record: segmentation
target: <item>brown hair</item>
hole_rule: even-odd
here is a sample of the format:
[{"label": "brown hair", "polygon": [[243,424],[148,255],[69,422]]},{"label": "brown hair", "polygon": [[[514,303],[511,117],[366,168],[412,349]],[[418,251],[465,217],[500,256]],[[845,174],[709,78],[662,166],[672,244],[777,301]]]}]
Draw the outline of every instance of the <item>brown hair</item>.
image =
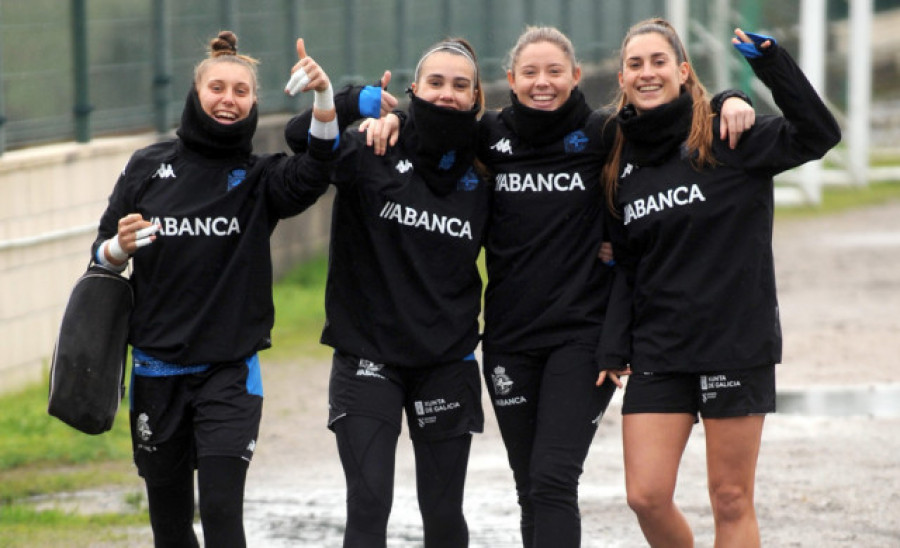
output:
[{"label": "brown hair", "polygon": [[466,57],[473,63],[475,71],[474,94],[475,92],[475,104],[479,106],[478,113],[479,118],[485,109],[485,97],[478,64],[477,56],[473,47],[466,39],[459,37],[452,37],[430,46],[420,58],[417,64],[414,75],[414,81],[418,81],[421,66],[427,57],[434,53],[440,52],[444,52]]},{"label": "brown hair", "polygon": [[195,85],[200,81],[205,71],[213,65],[224,62],[236,63],[247,68],[251,74],[253,91],[255,96],[257,91],[257,71],[256,66],[260,63],[257,59],[237,53],[237,36],[231,31],[224,30],[219,32],[217,36],[208,43],[208,57],[196,65],[194,69],[194,81]]},{"label": "brown hair", "polygon": [[[712,125],[710,121],[713,115],[707,90],[696,76],[683,44],[674,28],[668,21],[660,18],[652,18],[641,21],[630,28],[623,40],[620,52],[620,73],[624,64],[624,53],[629,42],[636,36],[652,33],[657,33],[667,40],[675,54],[678,63],[687,62],[688,75],[682,89],[690,94],[693,101],[692,123],[686,144],[692,167],[697,170],[716,165],[712,147],[713,137]],[[624,138],[621,129],[617,127],[612,149],[602,172],[602,180],[608,208],[615,213],[615,197],[618,186],[618,171],[624,145]],[[626,104],[625,92],[620,89],[612,103],[615,112],[620,111]],[[611,117],[606,123],[615,123]]]},{"label": "brown hair", "polygon": [[559,47],[571,63],[573,72],[579,65],[575,52],[574,47],[571,41],[565,34],[554,27],[546,26],[528,26],[519,37],[516,42],[507,55],[507,70],[514,72],[515,65],[523,49],[527,46],[535,43],[546,42],[553,44]]}]

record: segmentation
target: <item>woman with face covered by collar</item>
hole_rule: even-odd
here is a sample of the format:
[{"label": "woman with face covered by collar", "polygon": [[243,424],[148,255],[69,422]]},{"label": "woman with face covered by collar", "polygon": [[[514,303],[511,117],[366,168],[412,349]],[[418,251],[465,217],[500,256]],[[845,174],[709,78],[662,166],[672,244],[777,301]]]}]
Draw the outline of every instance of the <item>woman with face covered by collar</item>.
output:
[{"label": "woman with face covered by collar", "polygon": [[[468,531],[461,507],[472,433],[483,431],[479,368],[474,353],[479,340],[479,317],[482,285],[476,262],[484,237],[489,207],[488,188],[474,163],[477,122],[483,108],[483,96],[475,53],[465,40],[451,39],[432,46],[419,61],[411,87],[407,125],[396,146],[381,157],[365,144],[366,136],[354,129],[341,134],[341,150],[331,177],[337,191],[334,204],[326,298],[326,322],[321,341],[335,349],[329,391],[329,427],[334,431],[347,482],[347,516],[344,547],[383,547],[386,543],[386,528],[391,509],[396,449],[404,409],[415,453],[418,500],[424,524],[424,544],[427,548],[468,546]],[[295,145],[305,131],[302,115],[287,127],[287,140]]]},{"label": "woman with face covered by collar", "polygon": [[[578,87],[583,75],[570,39],[553,27],[529,27],[522,33],[509,55],[508,79],[511,105],[500,110],[487,112],[480,121],[477,155],[493,175],[490,228],[485,243],[488,283],[485,299],[484,376],[513,473],[520,511],[523,547],[576,547],[582,542],[577,484],[595,431],[616,386],[613,379],[595,388],[598,369],[595,356],[609,290],[609,267],[598,259],[603,233],[603,209],[600,175],[611,141],[603,138],[611,112],[593,110]],[[722,108],[731,110],[731,130],[742,130],[743,114],[753,115],[753,109],[737,98]],[[397,118],[389,116],[371,132],[389,142]],[[375,150],[385,145],[376,141]]]},{"label": "woman with face covered by collar", "polygon": [[132,258],[131,282],[135,299],[129,334],[133,360],[130,419],[135,463],[145,483],[155,547],[197,547],[198,541],[194,531],[194,469],[197,473],[200,517],[206,546],[245,547],[242,511],[246,473],[256,447],[263,397],[258,351],[269,347],[274,316],[269,236],[279,220],[302,212],[327,190],[327,170],[335,155],[337,127],[330,82],[298,39],[299,70],[308,76],[304,90],[315,90],[315,121],[308,135],[308,153],[301,155],[254,155],[251,144],[257,123],[257,78],[254,58],[237,53],[237,37],[225,30],[210,42],[209,57],[197,65],[176,138],[154,144],[134,153],[118,179],[102,218],[92,251],[95,262],[121,272]]}]

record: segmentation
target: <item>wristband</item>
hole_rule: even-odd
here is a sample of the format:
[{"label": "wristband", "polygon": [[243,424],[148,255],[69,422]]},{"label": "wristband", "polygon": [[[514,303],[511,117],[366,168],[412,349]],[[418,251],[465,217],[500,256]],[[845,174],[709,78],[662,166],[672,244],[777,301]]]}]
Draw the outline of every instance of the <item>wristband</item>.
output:
[{"label": "wristband", "polygon": [[381,102],[382,88],[379,86],[364,86],[359,94],[358,107],[360,114],[364,117],[379,118],[381,113]]},{"label": "wristband", "polygon": [[773,37],[756,33],[744,32],[752,41],[751,43],[741,42],[732,45],[746,58],[751,59],[762,57],[763,52],[760,48],[761,44],[768,40],[771,42],[771,47],[775,45],[776,41]]},{"label": "wristband", "polygon": [[314,91],[314,97],[313,108],[323,111],[333,110],[335,107],[333,96],[333,89],[330,83],[325,91]]},{"label": "wristband", "polygon": [[339,131],[339,126],[336,118],[328,122],[321,122],[313,116],[310,125],[309,134],[314,137],[324,140],[331,140],[337,138]]}]

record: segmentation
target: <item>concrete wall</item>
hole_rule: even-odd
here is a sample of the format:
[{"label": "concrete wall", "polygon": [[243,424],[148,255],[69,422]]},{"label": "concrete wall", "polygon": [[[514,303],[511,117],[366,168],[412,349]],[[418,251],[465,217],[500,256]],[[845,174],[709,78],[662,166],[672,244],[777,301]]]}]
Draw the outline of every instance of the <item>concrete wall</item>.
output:
[{"label": "concrete wall", "polygon": [[[90,258],[89,249],[96,235],[96,227],[116,179],[133,151],[156,141],[155,133],[131,137],[95,140],[87,144],[67,143],[9,152],[0,156],[0,392],[17,388],[28,382],[40,381],[46,373],[60,319],[73,283],[86,267]],[[280,224],[272,238],[276,276],[327,245],[331,201],[330,195],[304,214]],[[261,121],[255,145],[257,151],[276,151],[283,148],[282,132],[286,118],[274,117]]]}]

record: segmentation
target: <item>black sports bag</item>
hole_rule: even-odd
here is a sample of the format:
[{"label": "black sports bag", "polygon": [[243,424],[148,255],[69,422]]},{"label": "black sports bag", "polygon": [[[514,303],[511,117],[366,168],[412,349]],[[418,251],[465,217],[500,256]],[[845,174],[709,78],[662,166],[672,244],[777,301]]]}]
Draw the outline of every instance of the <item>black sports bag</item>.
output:
[{"label": "black sports bag", "polygon": [[91,265],[75,284],[63,315],[51,365],[48,413],[84,433],[99,434],[111,428],[124,392],[124,375],[130,317],[134,302],[132,287],[126,278],[98,265]]}]

